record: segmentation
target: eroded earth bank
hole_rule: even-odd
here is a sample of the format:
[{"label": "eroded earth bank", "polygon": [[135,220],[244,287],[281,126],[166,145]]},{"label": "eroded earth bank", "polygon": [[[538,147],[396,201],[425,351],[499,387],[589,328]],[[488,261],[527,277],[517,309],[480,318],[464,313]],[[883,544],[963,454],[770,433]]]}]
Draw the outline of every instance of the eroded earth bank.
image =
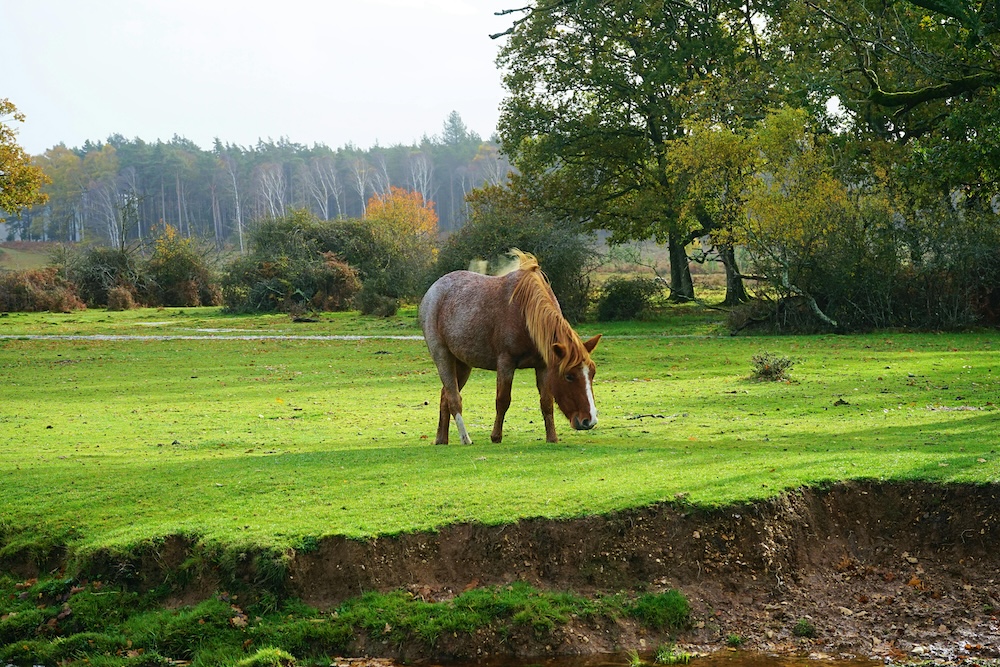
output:
[{"label": "eroded earth bank", "polygon": [[[677,641],[704,652],[724,649],[734,636],[742,640],[742,648],[765,652],[904,659],[997,659],[1000,649],[1000,485],[951,486],[857,482],[795,492],[769,501],[717,510],[687,509],[676,503],[603,516],[560,521],[528,520],[505,526],[456,525],[435,532],[366,541],[326,540],[316,552],[294,558],[291,586],[306,602],[326,608],[364,590],[404,588],[429,600],[444,599],[467,588],[523,580],[542,588],[586,593],[679,588],[691,601],[694,626]],[[438,657],[468,658],[486,655],[582,654],[654,647],[666,638],[645,636],[626,621],[603,627],[573,622],[547,637],[447,636],[437,648]],[[385,647],[360,639],[357,652],[407,658],[424,657],[419,647]],[[802,618],[815,629],[815,637],[799,637],[794,631]]]},{"label": "eroded earth bank", "polygon": [[[529,628],[444,634],[432,647],[415,641],[401,645],[359,635],[348,648],[347,654],[404,660],[479,660],[501,656],[581,655],[652,649],[673,640],[686,650],[711,653],[739,643],[743,650],[792,655],[986,662],[1000,664],[1000,486],[850,482],[823,489],[804,489],[762,502],[718,509],[691,508],[683,500],[604,516],[563,520],[533,519],[506,526],[454,525],[437,531],[365,540],[325,539],[307,553],[292,554],[283,590],[325,611],[367,591],[405,589],[427,602],[445,600],[468,589],[524,581],[540,589],[590,595],[681,590],[691,603],[692,625],[678,637],[655,636],[627,619],[597,621],[577,617],[540,635]],[[151,588],[176,578],[196,547],[177,537],[133,563],[93,562],[93,573],[133,571],[131,585]],[[189,580],[171,604],[189,604],[218,593],[221,584],[208,573]],[[244,573],[249,584],[256,576],[251,571]]]}]

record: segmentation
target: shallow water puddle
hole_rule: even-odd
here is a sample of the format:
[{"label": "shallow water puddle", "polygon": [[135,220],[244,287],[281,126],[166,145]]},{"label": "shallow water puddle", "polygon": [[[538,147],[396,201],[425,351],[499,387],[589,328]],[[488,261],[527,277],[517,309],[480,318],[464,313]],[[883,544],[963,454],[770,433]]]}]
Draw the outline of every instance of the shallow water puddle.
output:
[{"label": "shallow water puddle", "polygon": [[[779,656],[737,651],[724,651],[692,658],[688,664],[697,667],[819,667],[827,663],[836,667],[873,667],[884,664],[878,660],[821,658],[803,656],[797,657]],[[632,656],[624,654],[605,654],[589,656],[563,656],[551,658],[522,659],[512,658],[491,658],[473,662],[448,663],[448,667],[629,667],[632,663]],[[654,655],[641,655],[643,667],[654,667]]]}]

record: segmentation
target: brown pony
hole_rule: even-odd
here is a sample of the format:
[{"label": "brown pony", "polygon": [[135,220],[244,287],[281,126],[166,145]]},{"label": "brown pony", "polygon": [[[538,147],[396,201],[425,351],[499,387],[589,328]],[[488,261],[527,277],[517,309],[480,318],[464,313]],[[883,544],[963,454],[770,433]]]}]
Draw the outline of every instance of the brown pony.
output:
[{"label": "brown pony", "polygon": [[547,442],[557,442],[553,413],[553,400],[577,430],[587,430],[597,425],[597,416],[592,387],[596,367],[590,356],[602,336],[583,342],[563,317],[558,303],[537,261],[532,255],[512,249],[511,253],[519,262],[519,269],[502,276],[487,276],[467,271],[455,271],[440,278],[431,286],[420,304],[419,317],[426,342],[442,382],[436,444],[447,444],[450,419],[453,415],[462,443],[472,444],[462,417],[461,391],[474,367],[497,371],[496,415],[490,439],[497,444],[502,440],[503,421],[511,400],[511,388],[515,369],[534,368]]}]

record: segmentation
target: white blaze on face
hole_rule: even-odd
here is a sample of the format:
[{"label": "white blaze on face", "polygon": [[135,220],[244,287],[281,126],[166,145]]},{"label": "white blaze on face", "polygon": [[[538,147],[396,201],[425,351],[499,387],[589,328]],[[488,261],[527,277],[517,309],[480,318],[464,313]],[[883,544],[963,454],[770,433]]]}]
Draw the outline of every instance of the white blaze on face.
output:
[{"label": "white blaze on face", "polygon": [[597,417],[597,411],[592,389],[592,381],[589,375],[589,366],[583,365],[582,370],[589,405],[590,415],[592,425],[596,426],[598,420]]}]

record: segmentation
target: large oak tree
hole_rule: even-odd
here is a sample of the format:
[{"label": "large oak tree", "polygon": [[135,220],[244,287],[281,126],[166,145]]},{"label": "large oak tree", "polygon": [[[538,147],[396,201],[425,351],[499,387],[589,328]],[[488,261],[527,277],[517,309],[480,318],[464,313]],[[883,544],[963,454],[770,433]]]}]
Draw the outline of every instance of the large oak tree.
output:
[{"label": "large oak tree", "polygon": [[877,152],[900,188],[920,206],[947,199],[961,190],[969,202],[987,209],[1000,188],[1000,6],[993,0],[794,0],[772,19],[774,37],[789,60],[789,70],[815,100],[837,99],[843,111],[842,129]]},{"label": "large oak tree", "polygon": [[672,299],[679,300],[695,298],[685,248],[693,239],[710,231],[712,221],[680,215],[681,187],[670,173],[670,142],[683,135],[683,120],[690,115],[724,116],[723,121],[739,123],[762,106],[768,86],[728,85],[750,79],[740,73],[753,70],[749,63],[760,58],[760,47],[751,3],[710,0],[542,0],[527,8],[514,24],[499,58],[508,95],[503,104],[499,126],[503,148],[523,174],[541,184],[543,204],[560,215],[612,233],[613,241],[651,238],[667,243],[670,255]]}]

